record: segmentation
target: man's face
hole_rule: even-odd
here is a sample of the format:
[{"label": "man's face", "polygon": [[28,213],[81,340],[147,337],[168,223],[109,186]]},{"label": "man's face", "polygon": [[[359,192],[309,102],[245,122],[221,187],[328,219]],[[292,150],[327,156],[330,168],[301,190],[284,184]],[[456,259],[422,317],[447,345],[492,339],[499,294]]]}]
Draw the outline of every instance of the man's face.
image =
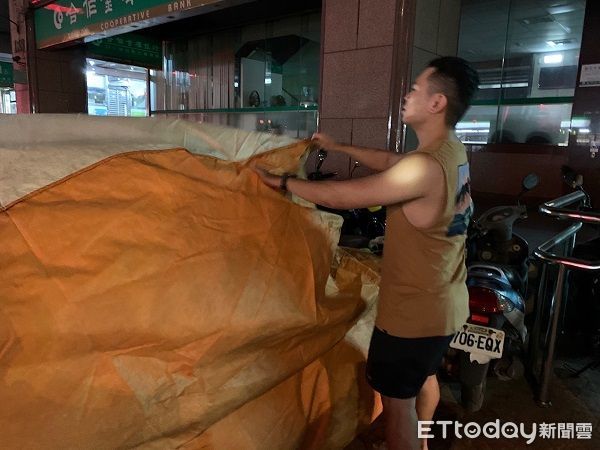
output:
[{"label": "man's face", "polygon": [[430,103],[433,99],[433,95],[429,92],[429,83],[428,78],[436,69],[429,67],[422,72],[417,78],[410,91],[404,98],[404,102],[402,110],[402,118],[403,122],[414,126],[426,120],[429,114],[429,109]]}]

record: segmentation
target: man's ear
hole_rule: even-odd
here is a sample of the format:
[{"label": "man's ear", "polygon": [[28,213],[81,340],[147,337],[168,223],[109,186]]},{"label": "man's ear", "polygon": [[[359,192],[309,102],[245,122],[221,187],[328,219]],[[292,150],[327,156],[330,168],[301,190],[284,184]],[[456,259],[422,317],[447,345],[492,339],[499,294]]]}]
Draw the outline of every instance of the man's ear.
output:
[{"label": "man's ear", "polygon": [[432,97],[431,101],[429,103],[429,113],[438,113],[443,112],[446,108],[448,104],[448,100],[446,96],[440,93],[435,93]]}]

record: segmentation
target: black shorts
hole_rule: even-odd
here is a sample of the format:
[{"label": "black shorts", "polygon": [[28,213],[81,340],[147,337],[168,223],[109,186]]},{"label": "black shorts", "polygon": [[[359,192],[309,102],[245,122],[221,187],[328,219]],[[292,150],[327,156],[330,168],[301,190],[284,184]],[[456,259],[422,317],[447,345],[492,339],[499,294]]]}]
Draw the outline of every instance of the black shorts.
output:
[{"label": "black shorts", "polygon": [[416,397],[428,376],[435,374],[450,343],[453,336],[440,336],[420,338],[403,338],[390,335],[375,327],[370,343],[367,364],[367,379],[372,388],[386,397],[405,399]]}]

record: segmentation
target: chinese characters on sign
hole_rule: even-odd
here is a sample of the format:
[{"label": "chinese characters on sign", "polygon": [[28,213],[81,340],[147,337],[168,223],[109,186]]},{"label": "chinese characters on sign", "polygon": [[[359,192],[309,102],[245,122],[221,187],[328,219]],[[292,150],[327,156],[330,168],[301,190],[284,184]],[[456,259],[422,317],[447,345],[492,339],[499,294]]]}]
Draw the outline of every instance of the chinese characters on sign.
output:
[{"label": "chinese characters on sign", "polygon": [[92,56],[101,58],[108,57],[109,59],[137,65],[144,67],[162,69],[162,44],[160,40],[154,40],[148,37],[135,34],[121,35],[123,36],[110,37],[88,43],[89,52]]},{"label": "chinese characters on sign", "polygon": [[[35,21],[36,43],[38,48],[44,48],[100,34],[104,37],[127,32],[132,29],[115,30],[123,27],[127,28],[134,23],[138,28],[168,21],[180,14],[190,15],[190,10],[205,8],[225,0],[56,0],[56,1],[35,10]],[[143,21],[148,21],[153,18],[152,24]]]},{"label": "chinese characters on sign", "polygon": [[[108,14],[113,12],[113,0],[83,0],[81,8],[76,7],[72,1],[68,8],[62,7],[59,5],[55,5],[52,7],[54,20],[53,19],[54,26],[56,30],[63,30],[64,14],[68,17],[70,25],[76,25],[78,20],[79,15],[85,15],[86,18],[89,19],[98,14],[97,2],[104,3],[104,14]],[[124,2],[124,4],[134,6],[134,0],[115,0],[118,1]]]}]

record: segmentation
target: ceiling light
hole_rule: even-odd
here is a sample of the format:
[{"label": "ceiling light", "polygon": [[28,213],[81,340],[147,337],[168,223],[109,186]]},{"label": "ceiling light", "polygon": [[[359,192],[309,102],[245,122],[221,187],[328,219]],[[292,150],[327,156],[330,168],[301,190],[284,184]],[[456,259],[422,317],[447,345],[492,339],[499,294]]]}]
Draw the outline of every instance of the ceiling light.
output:
[{"label": "ceiling light", "polygon": [[577,128],[588,128],[591,122],[589,119],[581,118],[576,119],[574,118],[571,122],[572,127]]},{"label": "ceiling light", "polygon": [[566,4],[564,5],[559,5],[551,7],[547,9],[547,12],[554,15],[567,13],[576,11],[578,9],[573,5]]},{"label": "ceiling light", "polygon": [[558,64],[563,62],[563,55],[560,53],[555,54],[545,55],[543,60],[545,64]]}]

